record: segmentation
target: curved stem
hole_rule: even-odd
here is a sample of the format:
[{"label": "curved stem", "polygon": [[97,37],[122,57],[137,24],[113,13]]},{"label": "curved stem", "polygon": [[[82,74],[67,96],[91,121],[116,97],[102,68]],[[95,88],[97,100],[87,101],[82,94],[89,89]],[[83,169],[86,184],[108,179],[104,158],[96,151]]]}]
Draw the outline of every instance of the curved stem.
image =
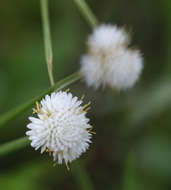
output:
[{"label": "curved stem", "polygon": [[98,25],[98,21],[96,17],[89,7],[85,0],[72,0],[75,2],[83,16],[88,22],[92,28],[94,28]]},{"label": "curved stem", "polygon": [[0,117],[0,128],[8,122],[13,119],[17,116],[21,114],[23,112],[32,107],[35,103],[37,101],[41,100],[45,95],[50,93],[54,91],[55,90],[59,91],[60,90],[77,81],[81,78],[81,76],[79,72],[76,72],[71,75],[58,82],[53,86],[47,90],[45,91],[40,95],[30,100],[26,103],[8,112],[1,116]]}]

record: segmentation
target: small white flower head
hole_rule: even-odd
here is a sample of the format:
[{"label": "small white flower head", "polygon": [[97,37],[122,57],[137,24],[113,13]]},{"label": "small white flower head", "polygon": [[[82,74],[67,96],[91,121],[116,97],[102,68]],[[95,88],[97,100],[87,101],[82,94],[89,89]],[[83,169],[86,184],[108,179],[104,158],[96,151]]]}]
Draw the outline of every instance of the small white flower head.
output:
[{"label": "small white flower head", "polygon": [[104,53],[109,54],[109,52],[113,53],[116,49],[122,47],[122,46],[126,46],[129,44],[130,40],[129,36],[124,29],[118,28],[117,26],[109,25],[105,25],[103,24],[94,29],[93,33],[89,36],[88,41],[88,47],[90,51],[91,52]]},{"label": "small white flower head", "polygon": [[50,95],[46,95],[44,99],[40,103],[37,103],[37,108],[33,111],[37,113],[37,117],[29,117],[30,122],[26,127],[30,129],[26,133],[26,134],[32,142],[31,141],[31,146],[35,148],[35,150],[41,148],[41,154],[45,151],[53,154],[54,161],[58,160],[59,165],[64,160],[66,164],[79,157],[84,152],[88,149],[89,145],[91,142],[91,126],[88,122],[90,121],[86,116],[86,110],[89,104],[82,106],[82,100],[78,100],[78,97],[73,97],[71,93],[63,92],[61,91],[56,93],[55,92]]},{"label": "small white flower head", "polygon": [[85,80],[88,85],[97,88],[102,85],[103,86],[108,86],[120,90],[131,88],[136,82],[140,76],[143,65],[143,59],[140,52],[137,50],[132,50],[128,48],[130,40],[128,34],[122,29],[112,25],[102,25],[94,29],[93,33],[89,36],[87,46],[88,44],[88,50],[87,54],[83,55],[81,59],[81,73]]}]

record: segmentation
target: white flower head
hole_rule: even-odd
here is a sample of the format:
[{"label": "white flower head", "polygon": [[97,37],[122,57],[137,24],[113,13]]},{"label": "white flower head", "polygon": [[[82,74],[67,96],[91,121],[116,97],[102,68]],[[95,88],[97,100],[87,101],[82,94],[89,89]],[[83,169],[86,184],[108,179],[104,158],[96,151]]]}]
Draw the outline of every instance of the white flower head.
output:
[{"label": "white flower head", "polygon": [[58,159],[58,163],[61,164],[64,159],[66,164],[79,157],[84,152],[88,149],[89,145],[91,142],[91,126],[88,122],[90,121],[86,116],[86,110],[89,104],[82,106],[82,100],[78,100],[78,97],[73,97],[71,93],[63,92],[61,91],[56,93],[55,92],[50,95],[46,95],[44,99],[38,104],[37,102],[37,109],[33,110],[37,112],[37,117],[29,117],[30,122],[27,126],[30,130],[26,132],[26,133],[31,141],[31,146],[35,148],[35,150],[41,148],[41,154],[45,151],[53,154],[54,162]]},{"label": "white flower head", "polygon": [[117,27],[118,26],[108,25],[103,24],[94,29],[93,33],[89,36],[88,41],[88,47],[90,51],[95,52],[103,51],[103,53],[107,53],[108,54],[111,50],[112,54],[116,49],[122,47],[120,46],[125,46],[129,44],[130,40],[129,36],[123,28],[122,29]]},{"label": "white flower head", "polygon": [[[116,62],[114,65],[113,61],[112,56],[110,61],[109,59],[109,64],[107,64],[107,70],[105,80],[106,80],[104,83],[119,90],[123,89],[127,89],[132,87],[138,79],[140,75],[142,68],[143,62],[141,54],[138,50],[123,49],[123,51],[120,56],[114,58]],[[111,64],[110,62],[111,60]]]},{"label": "white flower head", "polygon": [[132,50],[128,48],[129,42],[130,42],[129,35],[122,29],[112,25],[101,25],[94,29],[93,33],[89,36],[87,46],[88,44],[88,50],[87,54],[83,55],[81,59],[81,72],[88,86],[92,86],[96,88],[100,86],[108,86],[120,90],[131,88],[136,82],[140,76],[143,65],[143,59],[140,52],[137,50]]}]

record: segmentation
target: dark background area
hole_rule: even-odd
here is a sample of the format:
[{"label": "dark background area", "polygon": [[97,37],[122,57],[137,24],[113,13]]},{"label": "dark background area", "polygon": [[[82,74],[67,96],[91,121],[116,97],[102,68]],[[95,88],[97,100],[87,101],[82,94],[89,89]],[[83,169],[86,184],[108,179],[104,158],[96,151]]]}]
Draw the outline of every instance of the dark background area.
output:
[{"label": "dark background area", "polygon": [[[85,93],[85,101],[92,101],[91,110],[88,115],[97,134],[93,138],[93,142],[89,150],[79,159],[85,166],[94,189],[141,190],[147,189],[152,190],[171,190],[171,184],[171,62],[171,0],[166,0],[86,0],[101,23],[110,23],[126,27],[132,34],[132,45],[141,49],[144,56],[144,69],[141,78],[135,87],[129,91],[117,93],[109,89],[95,91],[88,87],[82,82],[78,82],[69,88],[74,95],[81,97]],[[38,0],[31,0],[27,1],[19,0],[11,1],[1,1],[0,10],[0,109],[1,114],[21,104],[40,93],[49,87],[49,82],[44,53],[42,27],[40,13],[40,5]],[[53,166],[52,158],[45,154],[41,155],[38,151],[34,151],[30,146],[19,151],[0,158],[0,189],[15,190],[21,189],[26,190],[82,189],[78,179],[74,173],[74,160],[69,173],[64,165]],[[54,59],[54,76],[57,81],[79,69],[79,63],[80,57],[86,50],[85,42],[91,31],[90,27],[82,16],[72,0],[49,0],[51,29]],[[30,110],[0,129],[0,144],[25,135],[29,115],[32,111]]]}]

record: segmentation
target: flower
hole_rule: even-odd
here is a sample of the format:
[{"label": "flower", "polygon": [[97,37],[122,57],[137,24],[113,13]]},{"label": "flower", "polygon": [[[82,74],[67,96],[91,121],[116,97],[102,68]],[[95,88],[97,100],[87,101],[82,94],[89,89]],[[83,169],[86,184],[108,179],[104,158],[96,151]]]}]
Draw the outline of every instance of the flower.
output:
[{"label": "flower", "polygon": [[32,142],[31,141],[31,146],[35,148],[35,150],[41,148],[41,154],[45,151],[53,154],[54,162],[58,159],[58,163],[62,164],[63,159],[66,164],[79,157],[84,152],[88,149],[89,145],[91,142],[91,128],[92,128],[90,124],[88,124],[89,120],[86,116],[86,111],[89,105],[89,104],[82,106],[82,100],[78,100],[78,97],[73,97],[71,93],[63,92],[61,91],[56,93],[55,92],[50,95],[46,95],[44,99],[40,103],[37,103],[37,108],[33,111],[37,113],[37,117],[29,117],[30,122],[27,126],[30,130],[26,132],[26,134]]},{"label": "flower", "polygon": [[103,24],[94,29],[93,33],[89,36],[88,41],[88,47],[91,53],[102,53],[109,54],[109,52],[113,54],[114,52],[115,51],[123,46],[127,46],[130,42],[130,40],[129,36],[124,29],[119,28],[116,26]]},{"label": "flower", "polygon": [[88,52],[82,56],[81,61],[81,73],[85,80],[88,86],[92,86],[97,89],[100,86],[108,86],[120,90],[131,88],[136,82],[140,76],[143,65],[143,59],[141,53],[137,50],[133,50],[127,47],[130,43],[130,39],[127,33],[122,29],[112,25],[101,25],[94,29],[93,33],[89,36],[87,44],[88,46]]}]

